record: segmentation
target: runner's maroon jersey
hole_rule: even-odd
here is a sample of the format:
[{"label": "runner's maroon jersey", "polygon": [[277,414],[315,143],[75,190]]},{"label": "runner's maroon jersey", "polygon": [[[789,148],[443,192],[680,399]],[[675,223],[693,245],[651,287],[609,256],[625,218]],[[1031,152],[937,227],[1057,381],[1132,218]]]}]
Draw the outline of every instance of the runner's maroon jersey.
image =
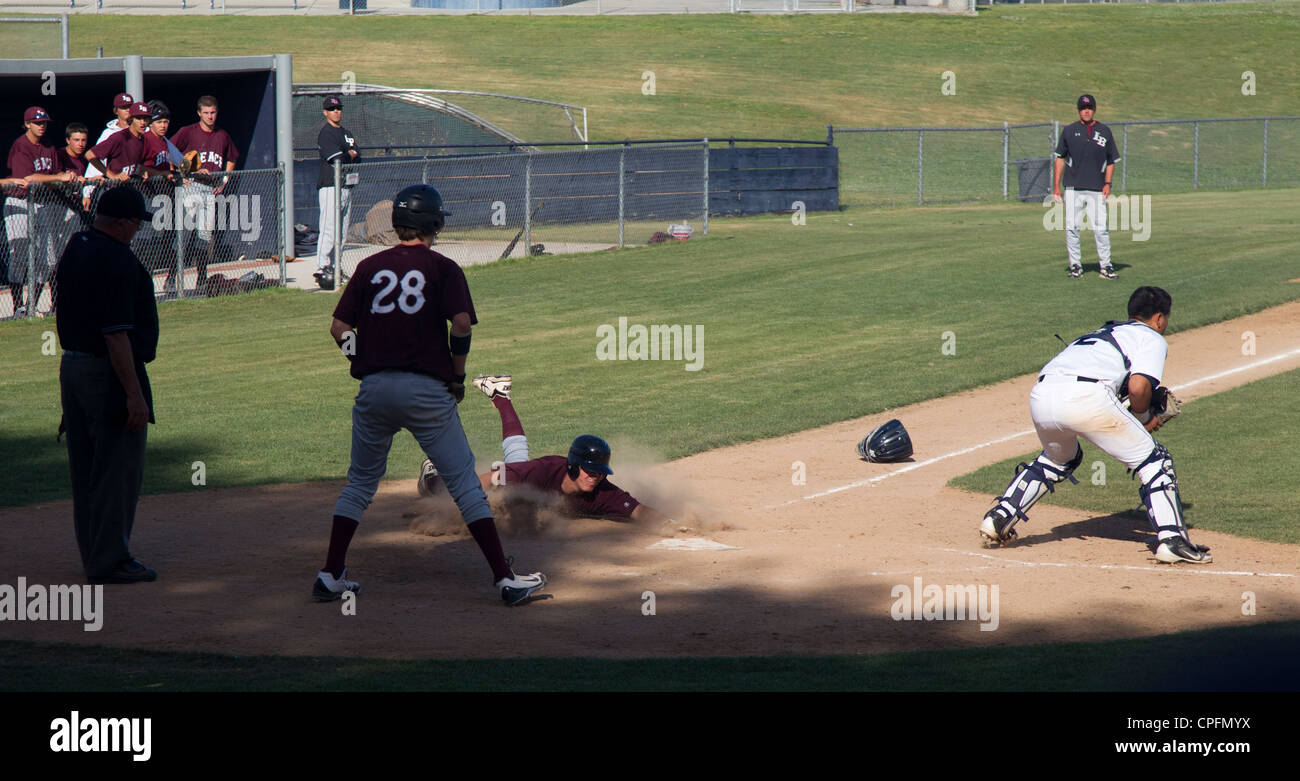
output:
[{"label": "runner's maroon jersey", "polygon": [[130,175],[141,171],[141,167],[145,160],[145,150],[144,139],[135,137],[131,132],[129,127],[111,135],[91,149],[96,158],[100,159],[110,172]]},{"label": "runner's maroon jersey", "polygon": [[[7,164],[10,171],[10,177],[21,178],[34,174],[48,175],[61,173],[63,169],[56,150],[53,146],[42,143],[33,144],[24,133],[14,141],[8,153]],[[23,188],[11,196],[19,198],[26,197],[27,187]]]},{"label": "runner's maroon jersey", "polygon": [[[592,492],[564,495],[568,511],[576,515],[606,517],[610,516],[629,517],[639,504],[638,500],[606,479],[600,482]],[[559,493],[568,468],[567,458],[558,454],[526,461],[505,464],[506,472],[505,485],[528,485],[544,491]]]},{"label": "runner's maroon jersey", "polygon": [[61,147],[58,151],[58,157],[64,171],[71,171],[76,175],[84,178],[87,166],[83,151],[82,155],[74,157],[68,153],[66,147]]},{"label": "runner's maroon jersey", "polygon": [[451,381],[454,376],[448,340],[448,320],[460,312],[469,313],[471,325],[477,322],[468,286],[462,270],[454,261],[423,246],[399,245],[366,258],[358,265],[332,314],[335,318],[353,327],[356,333],[355,355],[352,360],[351,375],[359,379],[377,371],[398,370],[426,374],[443,381]]},{"label": "runner's maroon jersey", "polygon": [[210,132],[203,131],[200,122],[180,128],[170,139],[182,154],[192,151],[199,151],[200,170],[204,172],[218,172],[226,170],[226,162],[236,162],[239,158],[239,153],[227,132],[219,127]]}]

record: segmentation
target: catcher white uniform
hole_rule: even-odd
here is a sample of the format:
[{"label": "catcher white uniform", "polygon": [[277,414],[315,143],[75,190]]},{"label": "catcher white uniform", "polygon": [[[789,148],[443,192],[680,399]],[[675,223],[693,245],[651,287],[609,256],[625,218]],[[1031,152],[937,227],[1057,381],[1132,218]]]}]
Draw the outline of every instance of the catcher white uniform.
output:
[{"label": "catcher white uniform", "polygon": [[[983,519],[979,533],[990,544],[1006,544],[1015,538],[1014,526],[1018,520],[1027,520],[1025,513],[1057,483],[1073,479],[1073,472],[1084,460],[1079,438],[1087,439],[1135,472],[1141,483],[1140,493],[1157,536],[1156,558],[1162,562],[1210,563],[1209,550],[1191,544],[1183,520],[1175,472],[1169,451],[1154,440],[1143,420],[1149,420],[1152,412],[1145,408],[1142,421],[1122,401],[1131,378],[1141,375],[1156,396],[1168,349],[1162,334],[1167,322],[1167,303],[1163,315],[1113,323],[1077,338],[1043,368],[1030,396],[1030,413],[1044,450],[1031,465],[1021,464],[1010,485]],[[1160,291],[1168,301],[1168,294],[1158,288],[1143,288],[1134,293],[1134,300],[1145,291]]]}]

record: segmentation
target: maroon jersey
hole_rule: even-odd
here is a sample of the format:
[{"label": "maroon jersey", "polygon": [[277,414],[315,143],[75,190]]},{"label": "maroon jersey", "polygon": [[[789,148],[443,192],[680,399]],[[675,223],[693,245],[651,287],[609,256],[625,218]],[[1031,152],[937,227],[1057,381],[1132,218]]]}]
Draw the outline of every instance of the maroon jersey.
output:
[{"label": "maroon jersey", "polygon": [[[61,173],[63,168],[56,149],[52,146],[44,143],[32,143],[25,134],[13,141],[6,161],[12,178],[21,178],[34,174],[48,175]],[[21,198],[26,196],[27,188],[23,188],[11,196]]]},{"label": "maroon jersey", "polygon": [[62,147],[58,149],[58,157],[64,171],[70,171],[79,176],[84,178],[86,172],[87,166],[83,152],[80,156],[73,156],[68,153],[66,147]]},{"label": "maroon jersey", "polygon": [[355,354],[352,359],[351,375],[359,379],[369,374],[386,370],[398,370],[426,374],[443,381],[451,381],[454,376],[448,340],[447,321],[460,312],[468,313],[472,324],[477,322],[469,290],[463,272],[455,262],[423,246],[399,245],[366,258],[357,267],[333,313],[335,318],[354,327],[356,333]]},{"label": "maroon jersey", "polygon": [[170,168],[168,157],[167,141],[152,131],[148,131],[143,135],[145,165],[158,169],[166,170]]},{"label": "maroon jersey", "polygon": [[182,128],[173,135],[172,141],[183,154],[192,151],[199,151],[200,170],[204,172],[215,172],[226,171],[226,162],[236,162],[239,158],[239,153],[227,132],[219,127],[210,132],[203,131],[200,122]]},{"label": "maroon jersey", "polygon": [[[576,515],[606,517],[610,516],[629,517],[639,504],[638,500],[606,479],[600,482],[593,492],[565,495],[567,510]],[[522,462],[506,463],[505,486],[525,484],[547,492],[559,493],[567,472],[568,465],[566,456],[553,455]]]},{"label": "maroon jersey", "polygon": [[146,162],[144,139],[135,137],[128,128],[113,134],[103,141],[95,145],[91,150],[97,158],[101,160],[110,172],[130,175],[141,171],[141,166]]}]

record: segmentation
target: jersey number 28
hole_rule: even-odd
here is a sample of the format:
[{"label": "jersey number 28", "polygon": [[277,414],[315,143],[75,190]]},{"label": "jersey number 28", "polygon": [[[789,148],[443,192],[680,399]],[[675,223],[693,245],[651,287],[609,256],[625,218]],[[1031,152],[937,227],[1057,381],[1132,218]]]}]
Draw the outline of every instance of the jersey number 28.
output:
[{"label": "jersey number 28", "polygon": [[371,307],[371,313],[384,314],[390,313],[397,307],[407,314],[416,314],[425,304],[424,289],[426,281],[422,272],[418,270],[410,270],[400,279],[400,292],[396,297],[396,303],[383,303],[398,286],[399,282],[396,273],[388,269],[382,269],[372,277],[371,284],[385,285],[374,298]]}]

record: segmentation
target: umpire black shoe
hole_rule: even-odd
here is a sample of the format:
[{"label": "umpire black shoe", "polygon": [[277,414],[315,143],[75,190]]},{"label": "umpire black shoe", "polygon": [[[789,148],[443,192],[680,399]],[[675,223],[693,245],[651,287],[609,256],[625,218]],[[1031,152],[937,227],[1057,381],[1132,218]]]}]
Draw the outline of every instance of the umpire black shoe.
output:
[{"label": "umpire black shoe", "polygon": [[87,578],[91,584],[128,584],[142,582],[154,582],[157,578],[157,572],[134,559],[130,559],[120,563],[111,573],[103,576]]}]

